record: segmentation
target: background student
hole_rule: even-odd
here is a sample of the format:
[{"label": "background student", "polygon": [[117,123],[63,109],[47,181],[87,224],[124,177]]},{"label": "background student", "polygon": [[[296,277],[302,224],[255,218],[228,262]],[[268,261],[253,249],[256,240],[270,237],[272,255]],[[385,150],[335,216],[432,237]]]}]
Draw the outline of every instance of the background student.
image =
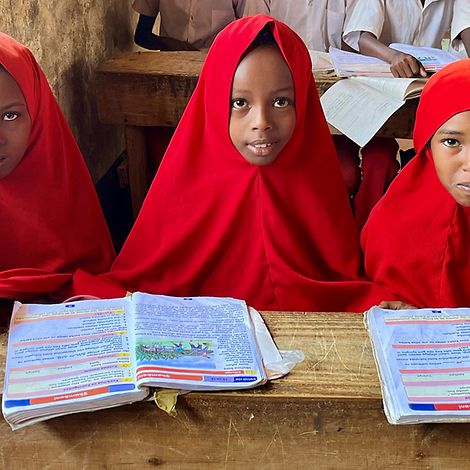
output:
[{"label": "background student", "polygon": [[284,22],[288,25],[302,38],[308,49],[318,51],[328,52],[330,46],[341,49],[342,41],[342,33],[346,10],[346,0],[264,0],[251,5],[247,9],[247,13],[252,14],[260,13],[269,15]]},{"label": "background student", "polygon": [[[217,34],[232,21],[243,16],[246,8],[256,9],[258,3],[262,4],[264,0],[134,0],[133,8],[139,15],[134,38],[136,43],[140,46],[147,49],[168,51],[183,50],[197,50],[209,48]],[[159,34],[153,33],[153,28],[158,15],[160,15],[160,29]]]},{"label": "background student", "polygon": [[470,2],[466,0],[358,0],[351,2],[351,7],[345,24],[343,39],[353,49],[367,55],[377,57],[390,63],[392,72],[395,77],[401,77],[426,76],[426,72],[419,61],[410,55],[394,50],[387,46],[392,43],[401,43],[422,46],[441,48],[443,39],[450,38],[450,52],[464,55],[470,53]]},{"label": "background student", "polygon": [[399,299],[418,307],[470,307],[470,291],[467,286],[470,275],[469,255],[470,213],[470,94],[461,92],[470,88],[470,59],[465,59],[449,65],[431,77],[422,92],[416,116],[414,139],[417,156],[405,167],[392,184],[387,193],[374,209],[362,233],[361,242],[364,250],[366,275],[372,280],[392,291]]},{"label": "background student", "polygon": [[114,251],[91,179],[73,136],[61,112],[42,71],[29,50],[7,35],[0,33],[0,241],[2,248],[0,259],[0,298],[23,300],[54,293],[70,278],[70,273],[81,267],[95,273],[108,269],[114,257]]},{"label": "background student", "polygon": [[[384,298],[384,293],[358,278],[360,264],[357,233],[329,131],[321,109],[312,73],[308,51],[298,36],[284,24],[269,17],[260,15],[235,21],[219,35],[209,52],[195,90],[172,140],[133,229],[111,271],[104,276],[127,289],[181,296],[202,295],[229,296],[244,299],[259,310],[359,311]],[[82,272],[75,277],[78,294],[95,294],[97,285],[94,279],[85,287],[86,274]]]}]

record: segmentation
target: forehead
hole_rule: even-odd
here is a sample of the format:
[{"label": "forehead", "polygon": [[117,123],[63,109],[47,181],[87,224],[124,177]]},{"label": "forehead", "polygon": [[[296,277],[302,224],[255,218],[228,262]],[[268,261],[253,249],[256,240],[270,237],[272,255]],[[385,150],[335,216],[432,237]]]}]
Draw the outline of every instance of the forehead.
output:
[{"label": "forehead", "polygon": [[268,86],[274,83],[278,86],[288,87],[293,87],[293,81],[291,72],[281,52],[277,46],[269,45],[264,45],[256,48],[245,55],[240,62],[234,74],[234,87],[260,85]]},{"label": "forehead", "polygon": [[440,126],[439,130],[444,130],[448,128],[461,127],[470,127],[470,109],[458,113],[448,119],[445,123]]},{"label": "forehead", "polygon": [[25,104],[25,100],[20,88],[17,83],[13,78],[4,68],[0,66],[0,103],[6,104],[12,102],[16,102],[20,103]]}]

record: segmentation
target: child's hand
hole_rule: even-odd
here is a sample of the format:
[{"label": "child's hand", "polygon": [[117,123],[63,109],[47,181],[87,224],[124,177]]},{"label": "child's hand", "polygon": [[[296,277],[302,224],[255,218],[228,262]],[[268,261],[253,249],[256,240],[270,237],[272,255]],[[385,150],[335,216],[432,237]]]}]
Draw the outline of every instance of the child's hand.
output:
[{"label": "child's hand", "polygon": [[423,66],[417,59],[410,55],[399,51],[394,51],[392,55],[390,61],[391,65],[390,69],[394,77],[401,78],[410,78],[418,76],[425,77],[427,76],[427,72],[425,70]]},{"label": "child's hand", "polygon": [[417,307],[406,303],[401,301],[382,301],[379,305],[380,308],[393,310],[412,309],[416,309]]}]

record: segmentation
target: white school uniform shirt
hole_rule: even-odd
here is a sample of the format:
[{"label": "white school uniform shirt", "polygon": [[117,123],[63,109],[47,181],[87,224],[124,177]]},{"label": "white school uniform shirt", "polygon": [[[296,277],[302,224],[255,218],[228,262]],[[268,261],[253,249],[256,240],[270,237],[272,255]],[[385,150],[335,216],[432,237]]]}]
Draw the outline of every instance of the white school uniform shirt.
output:
[{"label": "white school uniform shirt", "polygon": [[[318,51],[327,52],[330,46],[341,48],[341,38],[345,16],[346,6],[346,0],[264,0],[264,6],[261,4],[261,11],[256,11],[256,13],[266,13],[279,20],[284,22],[294,30],[303,40],[309,49]],[[253,14],[252,10],[249,14]]]},{"label": "white school uniform shirt", "polygon": [[255,10],[257,3],[264,4],[264,0],[134,0],[132,7],[137,13],[149,16],[156,16],[160,13],[160,36],[169,37],[191,44],[198,49],[204,49],[210,47],[216,35],[232,21],[246,15],[245,11],[248,5]]},{"label": "white school uniform shirt", "polygon": [[355,50],[359,50],[358,44],[361,31],[368,31],[378,38],[381,42],[387,45],[394,42],[415,45],[441,48],[442,39],[449,35],[451,42],[450,52],[456,52],[460,55],[465,56],[465,49],[462,42],[456,38],[463,30],[470,27],[470,0],[426,0],[423,7],[420,0],[352,0],[346,18],[343,36],[344,41]]}]

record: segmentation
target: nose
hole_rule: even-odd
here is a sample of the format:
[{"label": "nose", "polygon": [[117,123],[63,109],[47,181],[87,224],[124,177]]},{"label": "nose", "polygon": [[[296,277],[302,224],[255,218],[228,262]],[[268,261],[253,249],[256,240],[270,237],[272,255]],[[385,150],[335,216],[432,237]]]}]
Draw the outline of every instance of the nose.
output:
[{"label": "nose", "polygon": [[266,106],[260,106],[252,108],[253,113],[252,130],[264,131],[268,130],[272,128],[272,123],[270,113],[270,108]]},{"label": "nose", "polygon": [[465,150],[463,155],[462,156],[462,169],[467,172],[470,172],[470,147],[467,147]]}]

